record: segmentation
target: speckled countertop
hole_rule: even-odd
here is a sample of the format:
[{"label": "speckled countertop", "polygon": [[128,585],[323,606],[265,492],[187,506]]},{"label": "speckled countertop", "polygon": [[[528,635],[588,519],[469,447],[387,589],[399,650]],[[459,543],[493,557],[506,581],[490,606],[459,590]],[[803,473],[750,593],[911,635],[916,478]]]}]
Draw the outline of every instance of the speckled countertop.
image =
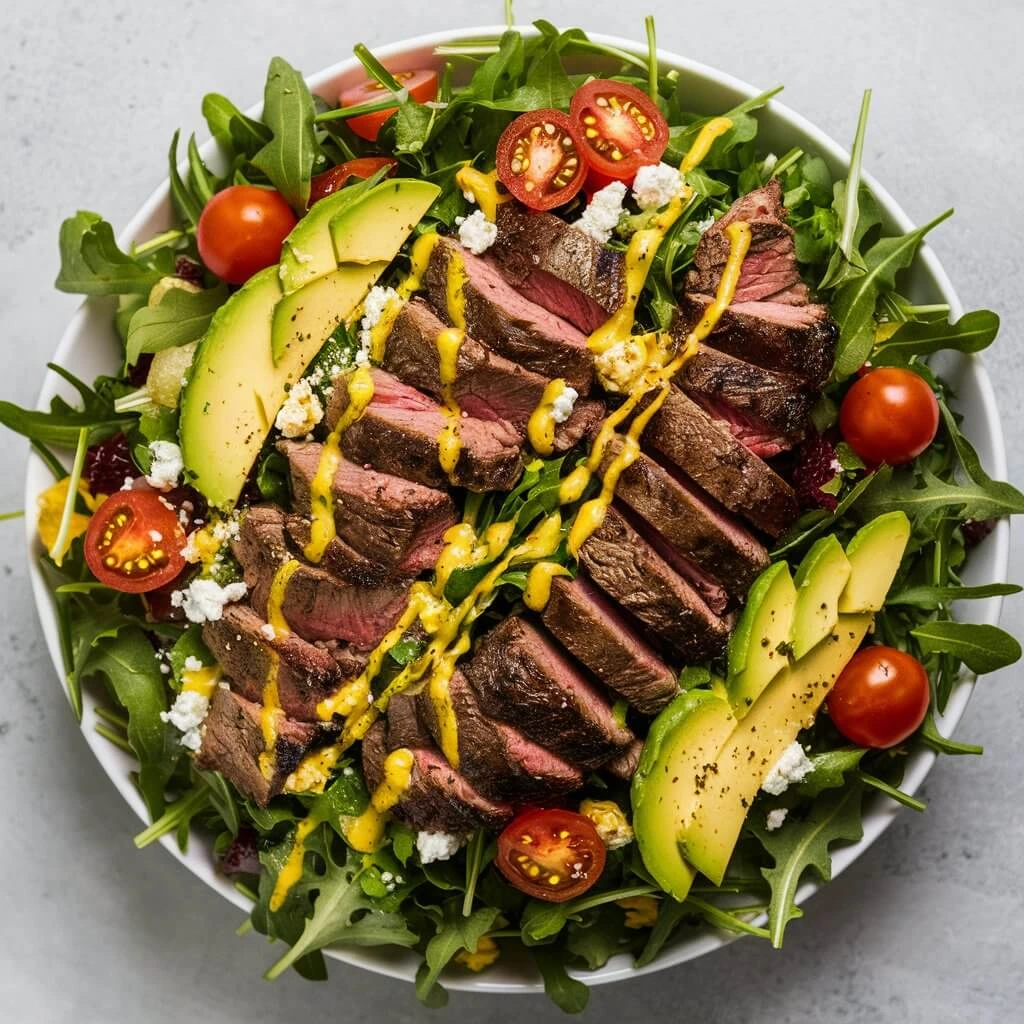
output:
[{"label": "speckled countertop", "polygon": [[[54,677],[29,595],[20,522],[0,523],[0,825],[0,1018],[24,1022],[347,1021],[426,1021],[409,987],[335,964],[328,984],[308,985],[292,975],[270,986],[259,979],[272,955],[259,937],[235,938],[239,915],[157,847],[138,854],[130,841],[139,824],[87,750]],[[371,45],[436,29],[500,20],[500,3],[303,2],[7,0],[0,10],[0,280],[2,396],[27,405],[35,400],[43,368],[78,300],[52,292],[59,220],[75,208],[96,209],[120,227],[159,181],[172,129],[198,130],[200,97],[215,88],[246,106],[260,95],[267,57],[277,51],[307,71],[327,66],[359,39]],[[957,735],[986,745],[984,758],[939,762],[923,791],[932,808],[922,817],[908,811],[839,881],[809,903],[805,920],[792,926],[782,955],[749,940],[669,972],[596,990],[585,1019],[726,1022],[1000,1022],[1018,1020],[1024,1000],[1024,773],[1020,754],[1024,695],[1014,667],[982,681]],[[764,85],[786,82],[785,101],[843,141],[852,135],[861,88],[876,89],[865,161],[918,222],[953,204],[958,214],[931,239],[968,308],[986,304],[1004,315],[1004,335],[986,359],[1004,415],[1011,479],[1024,479],[1019,391],[1023,379],[1021,245],[1024,217],[1017,195],[1024,158],[1018,42],[1024,37],[1024,7],[1014,0],[822,3],[691,0],[650,0],[662,45]],[[521,22],[542,17],[636,38],[646,9],[606,0],[520,3],[514,5]],[[498,1022],[561,1019],[540,996],[522,1000],[454,995],[445,1017]],[[0,512],[21,502],[25,446],[6,434],[0,447]],[[1024,601],[1007,602],[1002,625],[1024,634]],[[1024,580],[1024,547],[1017,532],[1010,577]]]}]

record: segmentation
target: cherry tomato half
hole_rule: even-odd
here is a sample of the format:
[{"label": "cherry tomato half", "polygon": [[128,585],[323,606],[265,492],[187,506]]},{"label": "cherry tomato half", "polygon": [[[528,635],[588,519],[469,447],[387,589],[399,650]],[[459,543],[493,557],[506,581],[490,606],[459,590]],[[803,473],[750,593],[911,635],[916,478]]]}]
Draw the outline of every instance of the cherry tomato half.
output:
[{"label": "cherry tomato half", "polygon": [[565,114],[553,109],[542,109],[524,114],[517,118],[505,129],[498,143],[496,160],[498,175],[510,193],[527,206],[537,210],[546,210],[568,203],[582,188],[587,172],[582,157],[583,144],[579,131]]},{"label": "cherry tomato half", "polygon": [[936,398],[926,381],[914,372],[899,368],[879,368],[866,373],[851,388],[841,404],[839,424],[844,439],[866,463],[896,465],[908,462],[920,455],[933,441],[938,428],[939,410]]},{"label": "cherry tomato half", "polygon": [[85,540],[85,553],[87,564],[97,580],[119,591],[137,593],[152,591],[173,580],[186,565],[182,552],[187,538],[175,511],[154,491],[117,491],[105,500],[93,516]]},{"label": "cherry tomato half", "polygon": [[209,270],[228,283],[243,284],[255,273],[278,262],[283,242],[298,220],[283,196],[278,191],[245,185],[235,185],[218,192],[204,207],[197,226],[197,242],[200,256]]},{"label": "cherry tomato half", "polygon": [[[415,101],[423,103],[436,99],[438,88],[438,76],[434,70],[425,70],[394,72],[393,76]],[[339,97],[339,107],[350,107],[387,98],[388,92],[376,80],[368,80],[344,90]],[[356,135],[370,141],[376,141],[381,128],[398,108],[393,107],[379,111],[358,116],[347,120],[347,124]]]},{"label": "cherry tomato half", "polygon": [[565,809],[532,809],[521,814],[509,824],[499,837],[496,864],[503,875],[513,886],[531,897],[550,902],[564,902],[586,891],[597,882],[605,865],[606,855],[605,847],[592,822],[582,815]]},{"label": "cherry tomato half", "polygon": [[640,89],[622,82],[594,79],[578,89],[572,98],[570,116],[584,140],[583,155],[589,166],[602,175],[615,180],[631,181],[640,167],[659,162],[668,144],[670,128],[654,101]]},{"label": "cherry tomato half", "polygon": [[929,707],[930,691],[927,673],[919,661],[907,653],[885,646],[872,646],[859,651],[844,669],[827,699],[828,710],[836,727],[845,737],[858,745],[880,749],[895,746],[911,735],[921,724]]},{"label": "cherry tomato half", "polygon": [[308,204],[310,207],[319,200],[345,187],[351,178],[366,179],[371,177],[383,168],[390,167],[389,176],[393,173],[398,164],[394,158],[382,157],[364,157],[344,162],[312,178]]}]

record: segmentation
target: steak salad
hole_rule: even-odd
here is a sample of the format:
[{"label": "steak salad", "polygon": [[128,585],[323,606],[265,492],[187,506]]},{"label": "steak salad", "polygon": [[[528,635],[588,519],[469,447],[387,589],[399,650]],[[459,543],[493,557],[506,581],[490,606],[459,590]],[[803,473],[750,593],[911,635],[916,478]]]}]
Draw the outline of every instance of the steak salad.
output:
[{"label": "steak salad", "polygon": [[136,843],[208,834],[219,867],[252,902],[251,927],[288,946],[268,972],[323,977],[325,946],[399,945],[423,955],[416,991],[430,1006],[443,1003],[442,970],[484,971],[515,943],[529,949],[556,1004],[578,1012],[587,1000],[579,974],[624,953],[647,965],[678,937],[703,926],[781,942],[807,871],[829,878],[831,846],[858,839],[867,800],[925,806],[898,788],[908,753],[920,745],[952,755],[981,750],[943,737],[935,724],[965,668],[980,674],[1015,661],[1020,646],[998,628],[955,621],[951,602],[1017,592],[1013,585],[962,586],[962,566],[996,519],[1024,510],[1024,495],[986,475],[927,356],[946,348],[975,353],[995,339],[999,318],[982,310],[950,323],[948,307],[916,304],[898,289],[930,225],[893,237],[859,174],[868,103],[862,107],[848,179],[834,181],[823,158],[799,149],[776,155],[758,146],[758,114],[777,90],[712,115],[690,113],[675,74],[646,59],[538,21],[535,32],[439,49],[435,68],[391,70],[358,45],[366,82],[322,98],[280,57],[271,62],[260,121],[211,93],[202,108],[221,154],[214,170],[190,139],[182,168],[171,145],[170,190],[176,225],[123,251],[100,216],[81,211],[62,225],[59,289],[110,299],[125,358],[119,372],[88,385],[54,365],[80,396],[38,413],[0,402],[0,422],[29,438],[56,478],[39,499],[38,528],[59,615],[71,704],[81,714],[83,684],[104,695],[96,730],[138,759],[136,781],[153,821]]}]

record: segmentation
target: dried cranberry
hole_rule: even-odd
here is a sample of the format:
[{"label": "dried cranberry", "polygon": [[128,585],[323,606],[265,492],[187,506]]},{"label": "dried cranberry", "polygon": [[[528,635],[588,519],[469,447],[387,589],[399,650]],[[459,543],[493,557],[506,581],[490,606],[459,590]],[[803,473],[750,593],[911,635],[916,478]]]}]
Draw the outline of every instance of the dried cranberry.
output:
[{"label": "dried cranberry", "polygon": [[221,859],[221,871],[230,877],[242,875],[257,875],[261,872],[258,856],[257,835],[253,830],[242,827],[225,851]]},{"label": "dried cranberry", "polygon": [[138,361],[128,369],[128,380],[134,387],[139,388],[143,387],[146,383],[153,360],[153,354],[143,354],[138,357]]},{"label": "dried cranberry", "polygon": [[968,550],[978,546],[994,529],[998,520],[994,519],[979,520],[969,519],[960,524],[965,546]]},{"label": "dried cranberry", "polygon": [[208,509],[208,505],[204,497],[197,491],[189,485],[182,485],[171,490],[163,492],[164,499],[185,515],[181,517],[183,527],[186,534],[190,534],[205,524]]},{"label": "dried cranberry", "polygon": [[204,282],[204,272],[201,265],[187,256],[179,256],[176,261],[175,266],[175,276],[199,287],[202,287]]},{"label": "dried cranberry", "polygon": [[140,473],[132,459],[127,439],[123,433],[118,433],[88,449],[86,456],[83,474],[92,495],[110,495],[122,489],[126,478],[134,478]]},{"label": "dried cranberry", "polygon": [[792,481],[802,508],[820,508],[833,512],[837,506],[837,498],[820,489],[836,477],[838,464],[836,449],[831,441],[825,435],[811,434],[797,450],[795,464],[792,475]]},{"label": "dried cranberry", "polygon": [[173,605],[171,599],[172,595],[175,591],[184,589],[190,576],[195,574],[195,567],[187,565],[180,575],[163,586],[141,595],[147,612],[148,619],[153,622],[180,622],[185,620],[185,614],[183,610]]}]

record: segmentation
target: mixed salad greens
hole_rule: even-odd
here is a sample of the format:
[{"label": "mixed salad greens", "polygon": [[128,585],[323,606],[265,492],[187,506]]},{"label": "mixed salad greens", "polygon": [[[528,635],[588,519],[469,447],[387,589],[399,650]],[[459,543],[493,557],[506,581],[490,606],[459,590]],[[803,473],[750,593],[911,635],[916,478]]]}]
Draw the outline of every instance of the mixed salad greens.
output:
[{"label": "mixed salad greens", "polygon": [[[41,562],[53,582],[70,703],[81,716],[83,685],[96,684],[104,695],[97,731],[138,760],[136,781],[154,823],[135,839],[140,848],[169,834],[184,848],[194,830],[212,837],[214,856],[254,906],[247,926],[288,946],[266,975],[272,979],[291,967],[313,980],[327,973],[321,950],[333,944],[402,946],[423,954],[416,992],[430,1006],[446,1002],[439,978],[446,966],[477,971],[495,961],[503,944],[520,943],[534,955],[548,994],[564,1011],[582,1011],[589,991],[568,970],[595,970],[622,952],[647,965],[677,936],[702,925],[781,943],[787,924],[798,915],[796,888],[809,872],[828,880],[832,845],[860,839],[865,801],[891,798],[920,812],[925,804],[898,788],[909,753],[921,745],[947,755],[980,754],[982,748],[943,737],[935,725],[966,669],[980,675],[1016,661],[1021,647],[997,627],[955,621],[952,603],[1019,592],[1015,585],[963,585],[964,563],[993,520],[1024,511],[1024,494],[988,476],[955,413],[955,394],[926,360],[938,351],[979,352],[995,340],[999,317],[982,309],[951,323],[947,306],[917,304],[898,290],[923,238],[952,211],[901,237],[886,233],[877,201],[859,178],[869,100],[865,95],[847,179],[834,180],[823,158],[799,149],[772,155],[758,145],[758,114],[778,88],[721,113],[731,122],[685,179],[696,195],[657,251],[637,314],[646,329],[666,328],[703,229],[738,198],[774,179],[781,183],[802,274],[829,307],[841,331],[835,370],[814,413],[815,434],[804,446],[796,476],[807,510],[771,554],[796,568],[815,540],[832,535],[845,548],[863,525],[891,511],[910,517],[909,541],[887,601],[874,617],[874,639],[914,658],[927,671],[927,711],[900,740],[853,743],[826,714],[800,736],[811,770],[779,796],[760,794],[720,886],[699,878],[681,902],[664,895],[634,842],[608,848],[601,877],[583,894],[560,904],[529,897],[495,868],[496,840],[482,829],[453,858],[422,864],[413,831],[393,821],[376,853],[358,853],[346,844],[340,821],[365,810],[369,797],[357,757],[341,760],[323,792],[279,797],[260,808],[217,773],[198,769],[167,715],[190,664],[211,662],[198,627],[168,617],[170,595],[186,564],[166,554],[156,586],[133,587],[104,574],[103,558],[88,548],[101,496],[119,491],[125,477],[154,476],[160,442],[178,442],[178,397],[199,341],[235,286],[277,259],[281,239],[318,198],[390,173],[435,183],[441,193],[416,231],[452,230],[474,211],[455,175],[468,164],[489,172],[504,131],[518,115],[544,108],[567,113],[588,76],[566,69],[568,58],[600,59],[604,74],[649,95],[669,127],[662,162],[679,167],[710,117],[689,111],[675,73],[658,67],[651,22],[647,57],[617,50],[541,21],[528,36],[511,27],[501,38],[439,48],[440,74],[395,79],[363,45],[354,48],[369,77],[360,92],[340,98],[312,96],[300,73],[279,57],[269,65],[262,119],[250,118],[222,95],[207,95],[202,110],[223,157],[219,171],[206,165],[192,136],[181,167],[177,133],[169,149],[169,174],[176,226],[125,251],[101,216],[82,210],[61,226],[59,290],[115,299],[114,321],[126,354],[120,371],[87,384],[55,365],[81,398],[36,412],[0,402],[0,423],[28,438],[56,479],[40,505]],[[912,372],[938,404],[937,433],[916,457],[892,467],[883,450],[868,460],[844,401],[865,365]],[[520,538],[552,507],[568,464],[551,458],[533,463],[512,493],[469,498],[478,527],[513,518]],[[284,460],[268,441],[249,479],[243,502],[290,500]],[[228,203],[217,218],[203,215],[235,186],[256,186],[270,237],[245,235]],[[301,877],[282,906],[270,909],[276,883],[293,849],[295,825],[311,820]],[[339,327],[310,368],[352,365],[358,347],[354,332]],[[164,493],[172,535],[180,509],[196,524],[207,521],[201,496],[181,487]],[[629,785],[594,775],[583,795],[630,813]],[[713,686],[722,664],[687,668],[680,685],[687,692]],[[519,601],[527,574],[506,572],[493,615]],[[622,249],[648,216],[639,210],[619,219],[611,244]],[[449,600],[459,601],[480,577],[472,569],[449,580]],[[239,579],[238,565],[225,553],[215,569],[221,586]],[[390,651],[395,673],[419,653],[413,642]]]}]

